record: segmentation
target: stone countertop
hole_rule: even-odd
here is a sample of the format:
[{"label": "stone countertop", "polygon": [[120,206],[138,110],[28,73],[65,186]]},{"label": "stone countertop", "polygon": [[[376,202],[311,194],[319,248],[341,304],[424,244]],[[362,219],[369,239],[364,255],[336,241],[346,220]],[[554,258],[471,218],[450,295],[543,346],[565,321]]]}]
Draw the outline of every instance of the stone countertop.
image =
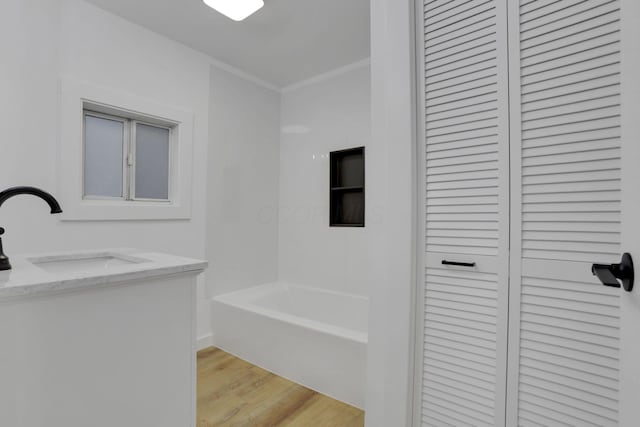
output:
[{"label": "stone countertop", "polygon": [[128,248],[123,249],[85,250],[27,255],[10,256],[12,270],[0,271],[0,302],[6,299],[20,298],[75,290],[88,289],[126,282],[190,272],[197,275],[209,265],[206,261]]}]

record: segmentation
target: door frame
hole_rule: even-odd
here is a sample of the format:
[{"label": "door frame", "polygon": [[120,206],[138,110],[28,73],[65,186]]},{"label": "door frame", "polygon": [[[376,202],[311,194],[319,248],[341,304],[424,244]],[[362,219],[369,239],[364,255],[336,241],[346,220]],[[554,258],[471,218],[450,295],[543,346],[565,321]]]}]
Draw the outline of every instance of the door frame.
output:
[{"label": "door frame", "polygon": [[424,30],[418,32],[418,29],[424,28],[424,0],[413,0],[414,5],[415,75],[416,93],[421,94],[415,98],[416,114],[416,138],[415,142],[416,156],[416,205],[417,211],[416,232],[416,274],[414,286],[415,290],[415,299],[412,305],[413,315],[413,335],[412,358],[413,379],[412,400],[411,404],[412,410],[412,426],[420,426],[422,422],[422,407],[424,332],[424,321],[417,316],[424,317],[426,251],[426,181],[423,176],[426,169],[426,146],[424,142],[426,138],[424,114],[426,107],[426,100],[423,94],[425,86],[425,74],[424,60],[420,61],[419,58],[424,58],[425,38]]},{"label": "door frame", "polygon": [[366,197],[367,209],[367,225],[370,229],[369,261],[370,293],[369,337],[367,349],[367,376],[365,416],[366,427],[410,426],[413,410],[413,340],[416,261],[416,227],[417,211],[415,202],[417,173],[415,169],[416,155],[415,59],[414,0],[370,0],[371,26],[372,129],[371,142],[367,149],[367,180],[369,184]]}]

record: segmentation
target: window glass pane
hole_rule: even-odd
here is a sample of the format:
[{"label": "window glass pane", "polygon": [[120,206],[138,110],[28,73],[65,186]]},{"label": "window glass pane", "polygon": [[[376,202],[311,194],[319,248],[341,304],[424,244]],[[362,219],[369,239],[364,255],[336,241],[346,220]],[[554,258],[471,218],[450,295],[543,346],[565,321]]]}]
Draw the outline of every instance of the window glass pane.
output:
[{"label": "window glass pane", "polygon": [[98,196],[123,197],[123,160],[124,122],[86,115],[85,114],[84,181],[84,196]]},{"label": "window glass pane", "polygon": [[136,132],[135,183],[135,198],[158,199],[168,199],[169,168],[169,147],[170,131],[167,129],[137,123]]}]

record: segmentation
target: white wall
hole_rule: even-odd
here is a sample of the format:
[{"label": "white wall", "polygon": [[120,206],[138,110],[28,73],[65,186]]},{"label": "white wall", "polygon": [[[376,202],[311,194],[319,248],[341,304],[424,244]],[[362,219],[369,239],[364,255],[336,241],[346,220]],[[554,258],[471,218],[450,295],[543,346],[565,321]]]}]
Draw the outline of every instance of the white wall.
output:
[{"label": "white wall", "polygon": [[[5,0],[0,18],[0,147],[2,154],[0,186],[33,185],[52,190],[56,181],[56,140],[58,133],[58,79],[67,76],[118,89],[191,111],[195,114],[193,216],[190,221],[92,222],[60,222],[41,201],[26,197],[14,198],[0,208],[0,225],[6,227],[5,248],[8,254],[54,250],[130,246],[211,259],[212,292],[216,293],[275,277],[277,258],[274,240],[275,205],[267,203],[278,199],[273,167],[278,137],[271,135],[269,122],[310,127],[310,134],[283,136],[283,166],[282,182],[309,176],[316,195],[327,199],[308,199],[295,188],[282,188],[282,208],[286,208],[292,194],[293,206],[303,207],[302,225],[288,212],[281,213],[281,260],[290,255],[305,267],[280,263],[281,278],[371,295],[367,421],[370,426],[406,425],[407,415],[410,332],[412,276],[412,137],[410,51],[410,1],[372,0],[372,83],[373,139],[369,142],[368,73],[363,69],[335,78],[350,81],[354,92],[340,93],[349,83],[326,82],[289,91],[283,95],[282,121],[274,112],[272,95],[223,73],[210,72],[210,58],[78,0]],[[359,145],[367,145],[367,228],[348,230],[338,238],[327,226],[328,177],[318,178],[328,167],[327,160],[308,161],[332,149]],[[224,183],[237,182],[244,189],[263,184],[264,198],[233,196]],[[270,115],[260,126],[265,132],[251,133],[238,114],[261,115]],[[201,297],[199,307],[199,336],[209,334],[208,303]],[[228,101],[236,116],[210,116],[209,108],[223,112]],[[234,102],[249,98],[252,93],[260,99],[254,109]],[[287,237],[299,229],[308,239],[298,239],[296,252]],[[307,162],[301,162],[301,174],[291,178],[297,163],[290,160],[306,153]],[[340,252],[349,259],[347,264],[334,263],[331,252]],[[362,245],[367,245],[367,258],[358,258]],[[236,169],[220,167],[228,160],[235,162]],[[243,141],[236,151],[232,142],[237,138]],[[228,211],[218,200],[232,202]],[[245,94],[234,101],[234,90]],[[225,226],[214,226],[227,215]],[[258,243],[249,230],[262,236]],[[211,213],[205,218],[207,202]],[[208,141],[212,151],[208,162]],[[205,254],[205,245],[214,245]],[[208,121],[213,129],[208,137]],[[399,207],[392,211],[383,206]],[[252,175],[250,166],[258,167]]]},{"label": "white wall", "polygon": [[[329,153],[334,150],[362,146],[366,146],[365,155],[367,159],[371,134],[370,105],[370,74],[368,61],[285,90],[282,95],[281,106],[281,122],[282,130],[280,150],[279,266],[278,271],[280,280],[362,295],[368,295],[368,237],[371,231],[371,224],[367,222],[364,228],[329,227]],[[377,220],[374,207],[366,204],[367,220],[373,221]]]},{"label": "white wall", "polygon": [[[63,77],[123,91],[161,103],[190,111],[195,115],[194,133],[193,194],[192,219],[187,221],[62,222],[55,216],[49,215],[46,205],[33,197],[19,197],[9,200],[0,209],[0,224],[8,230],[3,239],[7,254],[90,248],[121,247],[130,246],[200,258],[205,257],[206,161],[207,157],[209,84],[209,59],[201,54],[79,0],[5,0],[0,18],[0,94],[0,121],[2,160],[0,171],[0,188],[18,185],[33,185],[56,193],[56,143],[58,132],[58,80]],[[208,304],[203,299],[203,284],[201,279],[199,307],[199,336],[208,335],[210,327]]]},{"label": "white wall", "polygon": [[207,258],[212,264],[207,278],[211,294],[216,295],[276,280],[278,257],[278,221],[277,202],[278,198],[280,97],[278,92],[237,76],[216,66],[212,66],[210,80],[208,190],[207,195],[208,210],[207,219]]},{"label": "white wall", "polygon": [[371,280],[366,417],[366,426],[371,427],[410,426],[412,395],[413,314],[415,282],[415,262],[416,170],[417,155],[415,137],[414,65],[413,0],[371,0],[372,54],[371,58],[372,84],[372,140],[369,167],[377,172],[369,179],[368,203],[379,207],[382,221],[371,229],[369,264]]}]

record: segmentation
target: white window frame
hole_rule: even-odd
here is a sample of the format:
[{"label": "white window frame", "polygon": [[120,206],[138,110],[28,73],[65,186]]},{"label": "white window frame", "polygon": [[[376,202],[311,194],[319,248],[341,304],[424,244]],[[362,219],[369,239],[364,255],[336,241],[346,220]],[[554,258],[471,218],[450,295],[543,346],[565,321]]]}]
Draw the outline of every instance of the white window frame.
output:
[{"label": "white window frame", "polygon": [[[128,118],[124,112],[117,114],[111,114],[98,111],[102,108],[87,104],[83,110],[83,153],[86,153],[86,116],[115,121],[123,123],[123,148],[122,177],[122,195],[119,197],[88,195],[85,190],[86,154],[83,154],[83,200],[89,200],[144,201],[162,203],[170,203],[175,190],[174,160],[175,148],[176,123],[167,122],[148,119],[144,120]],[[168,187],[168,193],[166,199],[136,197],[136,166],[137,144],[136,131],[139,124],[167,130],[169,134],[167,183]]]},{"label": "white window frame", "polygon": [[[60,123],[58,145],[58,193],[63,208],[62,221],[137,220],[182,220],[191,218],[194,116],[191,112],[162,104],[128,93],[83,83],[60,80]],[[124,119],[146,125],[170,129],[169,158],[169,200],[135,198],[135,170],[128,168],[133,176],[123,182],[123,188],[129,181],[129,187],[123,190],[123,198],[84,196],[84,129],[85,111],[97,116],[103,115],[111,119]],[[135,156],[135,127],[131,127],[134,135],[129,135],[130,144],[128,154]]]}]

